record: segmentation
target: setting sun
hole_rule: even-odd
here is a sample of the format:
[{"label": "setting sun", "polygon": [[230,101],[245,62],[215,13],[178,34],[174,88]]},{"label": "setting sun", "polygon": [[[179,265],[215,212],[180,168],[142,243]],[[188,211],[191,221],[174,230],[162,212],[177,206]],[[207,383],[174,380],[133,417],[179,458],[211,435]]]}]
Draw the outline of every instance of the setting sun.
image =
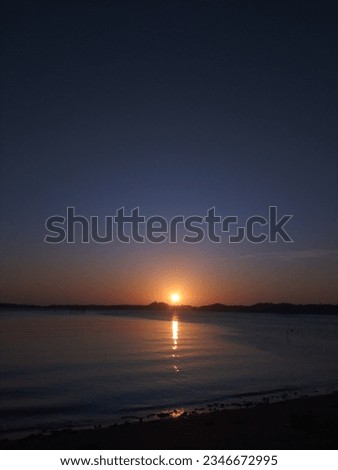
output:
[{"label": "setting sun", "polygon": [[172,293],[170,296],[171,302],[174,304],[178,303],[180,301],[181,297],[178,293]]}]

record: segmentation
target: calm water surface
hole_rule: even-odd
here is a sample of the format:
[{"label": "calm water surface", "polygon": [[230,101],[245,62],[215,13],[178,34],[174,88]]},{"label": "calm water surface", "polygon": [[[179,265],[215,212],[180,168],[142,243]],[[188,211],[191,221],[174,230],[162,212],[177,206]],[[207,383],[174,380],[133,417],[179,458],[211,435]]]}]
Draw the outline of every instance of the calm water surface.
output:
[{"label": "calm water surface", "polygon": [[178,415],[184,411],[207,407],[211,403],[231,404],[261,399],[265,396],[279,397],[286,393],[290,396],[305,393],[327,392],[338,389],[338,317],[322,315],[252,314],[206,312],[153,312],[141,311],[85,312],[81,313],[37,311],[0,312],[0,431],[3,436],[12,432],[107,424],[133,416],[146,417],[160,411]]}]

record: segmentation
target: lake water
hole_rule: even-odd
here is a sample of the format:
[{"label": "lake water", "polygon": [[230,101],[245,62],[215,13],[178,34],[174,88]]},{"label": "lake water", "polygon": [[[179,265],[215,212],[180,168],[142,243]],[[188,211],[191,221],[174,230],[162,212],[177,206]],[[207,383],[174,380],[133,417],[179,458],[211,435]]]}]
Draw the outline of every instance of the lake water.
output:
[{"label": "lake water", "polygon": [[187,410],[206,409],[216,402],[221,407],[260,400],[264,397],[277,399],[311,393],[329,392],[338,389],[338,317],[326,315],[305,315],[199,312],[114,311],[108,312],[90,311],[79,313],[40,310],[36,311],[1,311],[0,317],[0,437],[19,432],[29,433],[36,430],[111,424],[135,417],[150,417],[159,412],[177,416]]}]

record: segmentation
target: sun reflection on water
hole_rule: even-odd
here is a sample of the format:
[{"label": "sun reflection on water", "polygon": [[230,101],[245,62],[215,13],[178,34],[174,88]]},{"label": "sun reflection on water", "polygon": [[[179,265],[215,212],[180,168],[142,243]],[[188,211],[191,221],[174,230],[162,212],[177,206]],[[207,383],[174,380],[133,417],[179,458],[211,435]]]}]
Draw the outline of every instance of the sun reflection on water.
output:
[{"label": "sun reflection on water", "polygon": [[[172,341],[173,341],[172,345],[172,349],[173,351],[172,355],[173,359],[178,358],[177,350],[178,346],[179,328],[179,323],[176,315],[174,315],[171,323],[172,329]],[[180,370],[177,364],[173,364],[175,365],[173,367],[176,372],[179,372]]]}]

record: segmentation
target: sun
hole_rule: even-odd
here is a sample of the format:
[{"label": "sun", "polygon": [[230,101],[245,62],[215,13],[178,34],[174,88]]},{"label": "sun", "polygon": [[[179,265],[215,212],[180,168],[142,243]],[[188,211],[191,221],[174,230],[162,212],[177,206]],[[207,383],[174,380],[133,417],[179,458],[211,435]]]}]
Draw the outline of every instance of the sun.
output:
[{"label": "sun", "polygon": [[180,301],[181,297],[180,294],[175,292],[170,295],[170,299],[172,303],[172,304],[176,304]]}]

